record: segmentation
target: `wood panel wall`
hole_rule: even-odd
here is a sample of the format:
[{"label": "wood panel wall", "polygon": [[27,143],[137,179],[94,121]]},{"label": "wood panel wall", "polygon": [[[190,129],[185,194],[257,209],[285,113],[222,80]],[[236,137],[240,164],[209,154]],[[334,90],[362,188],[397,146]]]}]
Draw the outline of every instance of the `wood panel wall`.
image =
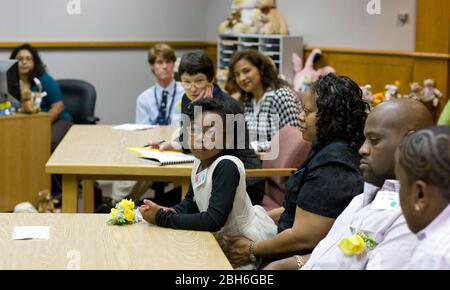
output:
[{"label": "wood panel wall", "polygon": [[423,52],[446,53],[450,53],[450,0],[416,0],[416,36],[415,51]]},{"label": "wood panel wall", "polygon": [[[341,75],[346,75],[355,80],[360,85],[371,84],[373,93],[384,91],[384,86],[398,80],[401,84],[400,92],[406,95],[409,91],[409,83],[414,81],[421,82],[425,79],[430,78],[435,80],[437,88],[444,94],[443,98],[441,99],[439,112],[445,105],[450,91],[449,74],[449,68],[450,54],[407,52],[366,50],[322,48],[321,48],[324,57],[322,62],[332,66],[336,69],[337,73]],[[311,47],[305,47],[305,58],[309,55],[313,48]]]},{"label": "wood panel wall", "polygon": [[[421,82],[427,78],[435,79],[437,88],[444,94],[437,115],[446,104],[450,90],[450,54],[438,52],[410,52],[354,49],[328,48],[321,47],[324,56],[322,63],[330,65],[336,68],[338,74],[349,76],[361,85],[371,84],[373,93],[383,91],[386,84],[392,83],[397,80],[401,82],[400,93],[405,94],[409,92],[409,83],[415,81]],[[114,49],[137,48],[148,48],[159,41],[150,42],[35,42],[31,44],[39,48],[56,49]],[[217,57],[217,44],[213,42],[176,42],[172,41],[167,43],[175,48],[192,49],[205,49],[215,64]],[[0,48],[11,48],[16,46],[20,43],[4,43],[0,43]],[[304,58],[308,56],[313,47],[305,47]],[[417,0],[419,6],[422,0]],[[416,45],[420,47],[419,39]],[[429,49],[438,50],[434,47]]]}]

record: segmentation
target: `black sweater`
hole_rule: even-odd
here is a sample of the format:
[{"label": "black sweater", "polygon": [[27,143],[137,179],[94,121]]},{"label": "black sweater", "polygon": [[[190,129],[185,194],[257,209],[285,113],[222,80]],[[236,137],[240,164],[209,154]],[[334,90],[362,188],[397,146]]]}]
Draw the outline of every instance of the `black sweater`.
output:
[{"label": "black sweater", "polygon": [[192,184],[190,184],[188,192],[184,200],[173,208],[177,212],[160,210],[156,213],[156,221],[157,225],[177,229],[194,230],[215,232],[221,229],[225,224],[229,214],[231,212],[237,187],[239,183],[240,175],[236,164],[229,160],[224,159],[220,161],[215,168],[212,177],[212,191],[207,210],[204,212],[200,212],[194,200],[194,196]]}]

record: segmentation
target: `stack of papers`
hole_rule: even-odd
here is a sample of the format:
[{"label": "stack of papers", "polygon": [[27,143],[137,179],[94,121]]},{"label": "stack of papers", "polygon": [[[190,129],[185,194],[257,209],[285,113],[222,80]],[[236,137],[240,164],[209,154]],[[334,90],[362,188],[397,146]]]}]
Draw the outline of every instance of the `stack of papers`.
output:
[{"label": "stack of papers", "polygon": [[112,127],[112,129],[119,130],[133,131],[142,130],[153,128],[157,127],[157,125],[153,125],[137,124],[133,124],[127,123],[125,124],[124,124]]},{"label": "stack of papers", "polygon": [[193,155],[175,151],[162,151],[157,149],[143,148],[133,148],[129,147],[131,148],[126,148],[130,151],[140,154],[139,158],[144,159],[149,162],[155,165],[172,165],[186,163],[190,163],[194,162],[195,158]]},{"label": "stack of papers", "polygon": [[15,240],[38,239],[46,239],[46,240],[50,239],[49,227],[47,226],[16,226],[13,231],[12,235],[12,239]]}]

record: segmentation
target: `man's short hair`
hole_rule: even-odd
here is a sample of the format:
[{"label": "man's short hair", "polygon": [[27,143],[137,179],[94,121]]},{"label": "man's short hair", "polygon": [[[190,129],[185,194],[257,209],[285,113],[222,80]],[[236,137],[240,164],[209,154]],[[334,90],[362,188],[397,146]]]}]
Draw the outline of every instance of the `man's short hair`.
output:
[{"label": "man's short hair", "polygon": [[450,199],[450,194],[448,190],[450,186],[450,126],[435,126],[419,130],[405,137],[399,147],[399,162],[408,176],[408,182],[412,182],[416,180],[422,180],[427,183],[435,186],[444,191],[446,198]]},{"label": "man's short hair", "polygon": [[150,48],[149,52],[148,53],[148,62],[152,65],[154,65],[155,61],[156,61],[157,57],[161,57],[167,61],[171,61],[175,63],[176,59],[175,50],[174,52],[173,48],[168,45],[163,43],[159,43]]}]

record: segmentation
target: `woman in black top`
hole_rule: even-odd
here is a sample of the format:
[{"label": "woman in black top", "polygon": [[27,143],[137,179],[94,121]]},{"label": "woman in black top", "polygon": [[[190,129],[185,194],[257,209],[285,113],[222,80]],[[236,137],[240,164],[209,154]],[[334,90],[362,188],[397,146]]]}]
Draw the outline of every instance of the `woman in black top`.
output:
[{"label": "woman in black top", "polygon": [[324,238],[330,229],[334,221],[356,195],[360,194],[363,190],[363,179],[358,168],[359,161],[358,150],[364,140],[363,130],[368,111],[368,105],[362,100],[362,92],[356,83],[347,77],[330,74],[315,82],[305,96],[299,118],[304,139],[313,143],[312,150],[305,161],[298,170],[291,175],[286,184],[284,207],[272,210],[269,214],[278,224],[278,234],[274,238],[256,243],[242,237],[229,237],[230,246],[224,249],[231,263],[236,266],[247,263],[250,258],[279,258],[301,253],[310,253],[320,240]]},{"label": "woman in black top", "polygon": [[[234,143],[237,149],[234,154],[242,161],[246,169],[261,168],[261,163],[254,151],[250,148],[249,135],[247,126],[244,120],[242,107],[240,103],[221,90],[218,86],[213,83],[214,73],[214,64],[205,51],[197,50],[198,51],[189,52],[183,55],[179,66],[178,73],[181,79],[181,83],[185,90],[185,94],[182,99],[182,120],[189,120],[188,113],[188,107],[191,102],[196,100],[213,97],[223,103],[235,116],[242,115],[242,128],[237,128],[237,133],[243,132],[243,134],[235,134],[237,137]],[[247,191],[251,200],[254,205],[261,204],[263,198],[265,185],[264,178],[258,177],[246,177]],[[151,145],[162,150],[180,150],[189,151],[185,138],[183,138],[185,132],[181,132],[180,138],[175,142],[160,144],[156,142],[150,142]]]}]

